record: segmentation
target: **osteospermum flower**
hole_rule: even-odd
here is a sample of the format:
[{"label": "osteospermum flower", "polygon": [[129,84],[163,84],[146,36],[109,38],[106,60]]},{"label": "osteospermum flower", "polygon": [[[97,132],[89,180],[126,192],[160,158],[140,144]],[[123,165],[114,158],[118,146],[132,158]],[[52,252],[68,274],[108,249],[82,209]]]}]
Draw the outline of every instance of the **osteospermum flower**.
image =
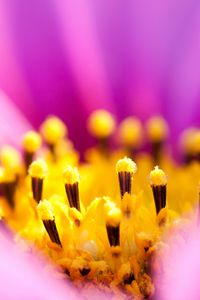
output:
[{"label": "osteospermum flower", "polygon": [[[61,268],[59,272],[71,278],[76,286],[84,285],[85,290],[92,290],[96,284],[99,290],[109,289],[111,295],[143,297],[155,296],[157,288],[151,273],[162,273],[162,264],[157,262],[162,252],[168,245],[164,238],[165,234],[177,232],[176,239],[181,240],[186,237],[182,225],[190,219],[197,196],[196,186],[199,179],[199,128],[194,128],[183,134],[182,150],[185,166],[176,166],[166,148],[169,139],[174,147],[181,130],[191,125],[199,125],[199,52],[197,47],[199,28],[198,3],[186,0],[164,1],[161,6],[159,1],[83,1],[22,1],[17,0],[12,2],[1,0],[0,5],[0,52],[1,56],[0,85],[13,100],[0,96],[0,133],[1,157],[0,181],[1,191],[1,214],[4,225],[14,232],[15,241],[28,240],[31,250],[34,245]],[[110,151],[111,139],[115,130],[120,147],[119,151]],[[90,139],[86,130],[87,126],[97,145],[92,149],[87,149]],[[68,138],[68,132],[80,152],[82,161]],[[140,152],[142,146],[151,150],[151,155]],[[53,115],[43,123],[44,118],[52,113],[62,117],[62,121]],[[104,108],[95,112],[87,123],[86,120],[92,110]],[[6,144],[18,146],[19,153],[13,148]],[[120,127],[116,128],[116,120],[120,120]],[[81,156],[87,148],[84,161]],[[112,114],[105,112],[106,107]],[[41,125],[40,132],[35,131]],[[166,121],[158,115],[165,116]]]},{"label": "osteospermum flower", "polygon": [[[87,150],[83,161],[79,161],[79,156],[67,136],[68,128],[59,118],[51,116],[42,123],[39,132],[27,132],[21,139],[21,152],[10,146],[2,149],[0,155],[1,169],[0,184],[2,195],[0,199],[1,217],[1,223],[13,233],[14,241],[20,245],[26,241],[28,245],[23,251],[35,249],[47,258],[44,268],[50,268],[52,264],[58,267],[54,272],[54,277],[58,276],[72,281],[73,285],[80,290],[80,294],[87,298],[93,293],[98,294],[104,292],[111,297],[142,299],[157,295],[157,281],[153,279],[154,274],[162,274],[162,263],[159,263],[159,254],[167,247],[166,237],[173,232],[176,239],[180,240],[185,238],[184,228],[181,224],[191,223],[192,218],[199,215],[198,183],[200,178],[199,149],[195,143],[198,139],[198,129],[191,131],[193,143],[190,159],[179,165],[175,162],[168,152],[166,146],[166,138],[169,133],[167,122],[161,117],[151,118],[145,127],[133,119],[124,120],[118,129],[114,116],[107,111],[99,110],[91,114],[88,122],[88,129],[96,139],[96,146]],[[135,152],[135,142],[131,143],[130,137],[135,138],[138,127],[143,133],[143,143],[150,143],[153,151],[148,154],[140,150],[141,144],[137,143],[138,148]],[[123,144],[119,140],[119,147],[111,148],[111,139],[114,132],[119,130]],[[187,156],[187,144],[188,134],[186,134],[182,152]],[[127,129],[122,131],[122,124],[128,124]],[[136,127],[136,131],[131,131],[130,124]],[[127,133],[130,129],[130,136]]]}]

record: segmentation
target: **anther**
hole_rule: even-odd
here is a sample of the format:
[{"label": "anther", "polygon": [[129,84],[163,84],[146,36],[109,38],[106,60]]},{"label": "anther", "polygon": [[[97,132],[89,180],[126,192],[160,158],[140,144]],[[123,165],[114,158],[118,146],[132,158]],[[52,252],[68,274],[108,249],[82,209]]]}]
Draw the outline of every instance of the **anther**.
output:
[{"label": "anther", "polygon": [[2,164],[2,165],[5,169],[6,170],[11,170],[12,172],[16,171],[19,167],[20,163],[20,157],[19,153],[16,149],[11,146],[10,146],[6,145],[8,146],[3,146],[0,153],[0,160]]},{"label": "anther", "polygon": [[112,114],[105,110],[95,110],[90,116],[88,120],[88,129],[91,135],[95,137],[96,138],[98,142],[98,146],[100,151],[105,154],[108,154],[109,143],[109,139],[111,135],[112,135],[114,131],[116,126],[116,122]]},{"label": "anther", "polygon": [[150,118],[147,123],[146,130],[147,128],[147,134],[148,138],[151,143],[152,147],[152,154],[154,161],[154,163],[158,163],[160,162],[161,154],[164,142],[165,142],[168,136],[169,128],[168,130],[168,125],[165,120],[161,117],[156,116],[151,118]]},{"label": "anther", "polygon": [[33,197],[38,204],[41,199],[42,199],[43,185],[44,179],[47,173],[47,166],[44,160],[39,159],[33,162],[32,163],[29,168],[29,175],[31,176],[31,180]]},{"label": "anther", "polygon": [[50,116],[45,120],[41,126],[40,130],[41,134],[53,155],[55,155],[55,147],[58,143],[60,141],[66,136],[68,131],[66,126],[59,118],[54,116]]},{"label": "anther", "polygon": [[187,164],[193,161],[197,161],[200,162],[200,130],[197,128],[192,128],[194,127],[186,129],[182,134],[181,139],[181,145],[183,150],[184,156],[184,160],[186,164]]},{"label": "anther", "polygon": [[24,150],[24,158],[26,170],[28,171],[28,168],[29,166],[32,162],[34,158],[35,153],[38,151],[41,146],[41,138],[39,134],[37,132],[33,131],[28,131],[24,136],[22,141],[22,145]]},{"label": "anther", "polygon": [[121,196],[122,199],[123,197],[126,192],[129,194],[131,194],[132,186],[133,176],[136,172],[137,171],[137,167],[135,163],[132,159],[125,157],[122,159],[118,160],[117,164],[116,165],[116,169],[118,176],[120,188]]},{"label": "anther", "polygon": [[154,199],[156,209],[156,213],[158,214],[162,208],[166,207],[166,197],[167,189],[166,191],[167,181],[167,177],[163,170],[159,169],[159,168],[157,165],[154,170],[150,172],[150,184],[152,188]]},{"label": "anther", "polygon": [[17,179],[15,175],[11,172],[6,170],[2,168],[0,170],[0,185],[2,193],[11,208],[14,209],[15,205],[15,194],[17,186]]},{"label": "anther", "polygon": [[143,131],[141,122],[138,118],[134,117],[129,117],[125,119],[120,123],[118,131],[119,135],[119,141],[121,145],[125,148],[130,155],[132,155],[138,150],[141,145],[143,141]]},{"label": "anther", "polygon": [[56,225],[55,220],[53,209],[53,207],[50,202],[46,200],[41,200],[43,201],[40,201],[37,207],[37,209],[39,217],[43,222],[45,228],[52,242],[57,244],[60,246],[62,246]]},{"label": "anther", "polygon": [[69,166],[63,170],[63,176],[65,187],[66,192],[68,199],[69,204],[72,209],[73,207],[80,211],[80,207],[79,190],[79,184],[80,178],[78,170],[76,167]]},{"label": "anther", "polygon": [[118,208],[114,206],[112,206],[106,213],[106,227],[109,243],[111,247],[121,246],[120,245],[120,230],[121,214],[121,210]]}]

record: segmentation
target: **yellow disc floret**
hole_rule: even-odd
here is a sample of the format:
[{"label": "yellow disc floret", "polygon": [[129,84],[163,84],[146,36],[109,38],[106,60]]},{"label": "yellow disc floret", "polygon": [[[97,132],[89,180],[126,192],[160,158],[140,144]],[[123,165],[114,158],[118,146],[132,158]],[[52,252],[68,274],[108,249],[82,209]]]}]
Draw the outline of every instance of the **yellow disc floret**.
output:
[{"label": "yellow disc floret", "polygon": [[153,142],[157,142],[165,140],[167,138],[168,134],[169,131],[167,122],[161,117],[157,116],[156,116],[154,117],[153,117],[148,120],[146,130],[147,128],[147,135],[150,141],[151,140]]},{"label": "yellow disc floret", "polygon": [[53,145],[63,138],[64,138],[67,133],[67,128],[63,122],[57,117],[51,116],[53,117],[49,117],[45,120],[40,129],[42,135],[46,143]]},{"label": "yellow disc floret", "polygon": [[122,172],[136,173],[137,169],[137,165],[136,164],[132,159],[125,157],[122,159],[118,160],[117,164],[116,165],[116,169],[117,173]]},{"label": "yellow disc floret", "polygon": [[116,227],[120,224],[122,216],[121,211],[119,208],[113,206],[108,212],[107,210],[106,219],[106,224],[110,226]]},{"label": "yellow disc floret", "polygon": [[14,182],[16,180],[16,176],[14,172],[13,173],[11,169],[0,168],[0,183],[5,183]]},{"label": "yellow disc floret", "polygon": [[39,159],[35,161],[30,165],[29,170],[29,175],[32,177],[36,178],[40,178],[42,179],[46,176],[47,172],[47,165],[45,161],[41,159]]},{"label": "yellow disc floret", "polygon": [[138,147],[140,146],[142,142],[143,136],[142,124],[141,124],[140,120],[134,117],[129,117],[124,120],[121,123],[119,127],[119,135],[120,143],[123,145],[131,147]]},{"label": "yellow disc floret", "polygon": [[106,138],[110,136],[114,132],[116,125],[116,123],[114,117],[108,111],[104,110],[95,110],[90,116],[88,122],[88,129],[91,134],[92,135],[97,138]]},{"label": "yellow disc floret", "polygon": [[192,149],[195,154],[196,154],[200,153],[200,130],[197,130],[194,134],[192,140],[193,138],[193,142],[192,144],[193,148]]},{"label": "yellow disc floret", "polygon": [[80,181],[80,177],[77,167],[76,167],[69,166],[65,168],[63,172],[64,183],[67,184],[73,184]]},{"label": "yellow disc floret", "polygon": [[0,154],[0,159],[2,164],[4,168],[8,169],[12,169],[18,167],[20,164],[20,156],[17,150],[11,146],[7,146],[9,145],[2,147]]},{"label": "yellow disc floret", "polygon": [[181,146],[184,152],[188,154],[193,154],[195,151],[195,142],[196,138],[195,137],[198,133],[198,129],[194,127],[190,127],[183,131],[183,132],[180,139]]},{"label": "yellow disc floret", "polygon": [[108,226],[116,227],[120,224],[122,217],[121,209],[118,208],[115,202],[114,202],[108,197],[103,197],[105,198],[104,209],[106,224]]},{"label": "yellow disc floret", "polygon": [[162,186],[167,184],[167,177],[164,171],[157,166],[156,165],[155,169],[150,172],[150,184],[154,186]]},{"label": "yellow disc floret", "polygon": [[37,207],[37,211],[40,219],[43,220],[54,220],[53,208],[52,204],[48,201],[44,199],[40,201]]},{"label": "yellow disc floret", "polygon": [[41,138],[39,134],[37,132],[33,131],[28,131],[24,136],[22,140],[22,144],[25,151],[30,153],[34,153],[40,148],[41,144]]}]

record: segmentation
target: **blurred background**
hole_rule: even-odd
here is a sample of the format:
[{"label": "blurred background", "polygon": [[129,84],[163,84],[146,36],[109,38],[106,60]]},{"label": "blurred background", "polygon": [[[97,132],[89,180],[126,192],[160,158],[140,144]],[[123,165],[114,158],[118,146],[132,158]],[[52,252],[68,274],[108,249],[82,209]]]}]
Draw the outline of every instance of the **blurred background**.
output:
[{"label": "blurred background", "polygon": [[90,143],[85,124],[89,113],[96,108],[105,108],[114,113],[119,121],[125,117],[131,115],[139,116],[144,121],[153,114],[161,114],[169,121],[172,143],[186,126],[200,125],[200,2],[196,0],[108,0],[0,0],[0,88],[8,97],[1,96],[0,101],[0,128],[5,132],[23,129],[19,126],[33,126],[37,128],[47,114],[55,114],[62,118],[68,124],[70,136],[78,149],[82,149]]}]

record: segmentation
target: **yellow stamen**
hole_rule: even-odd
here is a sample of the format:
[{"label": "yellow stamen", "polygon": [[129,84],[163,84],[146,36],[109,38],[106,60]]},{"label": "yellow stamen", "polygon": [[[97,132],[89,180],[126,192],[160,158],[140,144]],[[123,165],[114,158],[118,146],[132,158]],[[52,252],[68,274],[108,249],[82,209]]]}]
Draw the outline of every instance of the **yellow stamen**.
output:
[{"label": "yellow stamen", "polygon": [[6,199],[10,207],[13,208],[15,207],[15,194],[17,186],[17,179],[15,175],[10,169],[6,169],[0,168],[0,182],[1,188],[3,195]]},{"label": "yellow stamen", "polygon": [[77,168],[76,167],[68,166],[68,167],[64,169],[63,173],[64,183],[67,184],[71,184],[78,183],[80,180],[80,176]]},{"label": "yellow stamen", "polygon": [[136,173],[137,169],[137,165],[136,164],[132,159],[125,157],[122,159],[118,160],[117,164],[116,165],[116,170],[118,173],[123,172],[132,173],[132,174]]},{"label": "yellow stamen", "polygon": [[154,199],[156,210],[157,214],[159,214],[160,210],[165,207],[166,207],[166,193],[167,177],[163,170],[159,169],[159,168],[157,165],[154,170],[150,172],[150,183],[152,188]]},{"label": "yellow stamen", "polygon": [[17,150],[11,146],[3,146],[0,153],[0,159],[2,164],[5,169],[16,169],[20,164],[20,156]]},{"label": "yellow stamen", "polygon": [[68,166],[68,167],[64,169],[63,175],[65,186],[65,188],[69,203],[70,207],[74,207],[78,210],[80,211],[80,207],[79,192],[79,181],[80,179],[78,169],[75,167]]},{"label": "yellow stamen", "polygon": [[180,143],[181,141],[181,146],[186,155],[190,155],[194,154],[195,143],[195,139],[194,137],[198,131],[198,129],[193,127],[189,128],[186,128],[188,129],[184,130],[181,136]]},{"label": "yellow stamen", "polygon": [[33,131],[28,131],[24,136],[22,142],[23,147],[26,152],[31,153],[35,153],[41,146],[41,138],[39,134],[37,132]]},{"label": "yellow stamen", "polygon": [[33,131],[28,131],[24,136],[22,142],[23,147],[24,151],[24,163],[25,161],[26,172],[27,172],[30,165],[34,159],[34,156],[36,152],[37,152],[41,145],[41,138],[39,134],[37,132]]},{"label": "yellow stamen", "polygon": [[150,172],[150,184],[156,186],[163,186],[167,184],[167,177],[164,171],[157,166]]},{"label": "yellow stamen", "polygon": [[198,130],[194,132],[192,136],[192,140],[193,140],[192,144],[192,148],[193,152],[197,154],[200,153],[200,130]]},{"label": "yellow stamen", "polygon": [[113,134],[116,124],[114,117],[108,111],[104,110],[95,110],[90,116],[88,122],[88,127],[90,134],[97,138],[106,138]]},{"label": "yellow stamen", "polygon": [[185,162],[188,163],[193,162],[191,161],[196,161],[200,162],[200,130],[196,128],[189,128],[183,132],[181,139],[181,146],[182,146],[185,157]]},{"label": "yellow stamen", "polygon": [[16,176],[14,172],[11,171],[13,170],[8,169],[0,168],[0,183],[10,183],[16,181]]},{"label": "yellow stamen", "polygon": [[37,211],[40,219],[43,220],[52,220],[54,219],[53,208],[52,204],[48,201],[45,199],[40,201],[37,207]]},{"label": "yellow stamen", "polygon": [[35,161],[30,165],[29,170],[29,175],[33,178],[38,178],[42,179],[46,176],[47,172],[47,165],[44,160],[40,159],[39,159]]},{"label": "yellow stamen", "polygon": [[122,216],[121,211],[119,208],[113,206],[107,213],[106,218],[106,224],[109,226],[116,227],[120,224]]},{"label": "yellow stamen", "polygon": [[130,194],[131,194],[132,187],[133,175],[137,170],[137,166],[133,160],[129,158],[125,157],[125,158],[118,160],[117,164],[116,165],[116,170],[118,174],[119,183],[120,187],[121,198],[123,198],[123,197],[126,192]]},{"label": "yellow stamen", "polygon": [[147,135],[150,141],[154,142],[158,142],[166,140],[167,137],[169,132],[168,125],[165,120],[161,117],[157,116],[150,118],[147,123],[146,130],[147,128]]},{"label": "yellow stamen", "polygon": [[49,202],[46,200],[41,200],[37,207],[38,214],[41,219],[43,222],[45,228],[52,242],[62,247],[60,239],[56,225],[54,216],[53,207],[50,202]]},{"label": "yellow stamen", "polygon": [[50,202],[45,199],[43,200],[41,200],[37,206],[37,211],[40,219],[43,220],[54,220],[53,206],[52,206]]},{"label": "yellow stamen", "polygon": [[125,146],[134,148],[138,148],[142,143],[143,137],[143,132],[142,125],[139,119],[138,119],[134,117],[129,117],[124,120],[121,123],[119,127],[119,135],[120,143]]},{"label": "yellow stamen", "polygon": [[58,118],[53,116],[49,117],[45,120],[40,129],[42,135],[46,143],[50,145],[54,145],[60,140],[65,137],[65,136],[67,133],[67,128],[63,122]]},{"label": "yellow stamen", "polygon": [[182,133],[181,140],[181,145],[184,155],[185,163],[189,163],[193,161],[200,161],[200,131],[198,128],[192,127],[187,129]]},{"label": "yellow stamen", "polygon": [[107,206],[106,221],[106,228],[109,241],[111,247],[115,247],[120,245],[120,224],[122,216],[121,214],[121,210],[118,208],[112,205],[111,206],[109,211]]},{"label": "yellow stamen", "polygon": [[47,166],[45,162],[46,161],[40,160],[38,159],[31,164],[29,168],[29,175],[31,176],[31,180],[33,197],[38,204],[42,197],[43,188],[43,185],[44,179],[47,173]]}]

